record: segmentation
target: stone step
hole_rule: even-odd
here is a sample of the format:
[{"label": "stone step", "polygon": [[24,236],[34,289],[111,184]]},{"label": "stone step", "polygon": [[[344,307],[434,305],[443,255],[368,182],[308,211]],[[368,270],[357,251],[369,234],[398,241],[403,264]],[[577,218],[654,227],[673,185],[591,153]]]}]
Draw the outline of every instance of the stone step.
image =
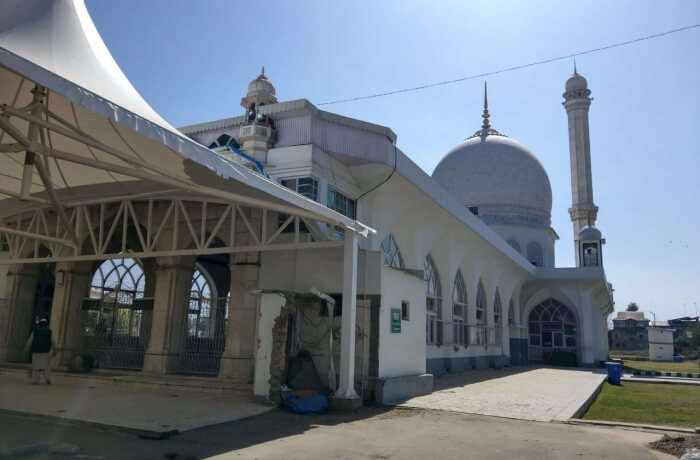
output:
[{"label": "stone step", "polygon": [[[177,375],[178,374],[159,375],[143,373],[136,371],[100,370],[83,373],[76,373],[59,370],[52,370],[52,382],[81,385],[112,385],[125,388],[162,389],[182,391],[189,391],[231,393],[249,395],[253,394],[253,385],[231,379],[205,376]],[[31,373],[31,365],[20,363],[5,363],[0,366],[0,375],[20,375],[29,378]]]}]

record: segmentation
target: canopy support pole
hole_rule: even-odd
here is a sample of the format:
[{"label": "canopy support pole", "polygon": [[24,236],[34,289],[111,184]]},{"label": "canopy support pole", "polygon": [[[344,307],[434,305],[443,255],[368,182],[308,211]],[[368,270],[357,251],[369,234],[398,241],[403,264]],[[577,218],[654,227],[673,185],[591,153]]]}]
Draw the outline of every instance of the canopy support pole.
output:
[{"label": "canopy support pole", "polygon": [[343,285],[342,300],[341,331],[340,352],[340,378],[339,387],[335,393],[335,399],[359,401],[359,397],[355,390],[355,350],[356,316],[357,275],[358,257],[358,236],[356,232],[346,231],[344,243]]},{"label": "canopy support pole", "polygon": [[[32,166],[36,167],[38,173],[43,183],[49,197],[49,199],[59,218],[61,223],[66,229],[73,247],[77,248],[78,242],[77,236],[74,229],[66,215],[65,210],[56,196],[49,174],[41,160],[37,161],[35,153],[28,149],[25,154],[24,174],[29,177],[23,177],[22,188],[21,195],[26,196],[30,195],[31,179],[31,170]],[[43,102],[46,92],[45,88],[36,85],[32,91],[33,95],[33,102],[31,112],[32,116],[38,117],[42,114]],[[35,123],[30,122],[28,130],[28,140],[35,143],[39,142],[42,136],[40,131],[42,128]]]}]

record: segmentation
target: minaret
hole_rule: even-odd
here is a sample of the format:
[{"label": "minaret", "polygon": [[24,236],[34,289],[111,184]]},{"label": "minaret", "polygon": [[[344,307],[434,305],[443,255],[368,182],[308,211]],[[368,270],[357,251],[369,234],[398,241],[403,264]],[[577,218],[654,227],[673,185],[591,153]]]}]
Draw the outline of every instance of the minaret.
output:
[{"label": "minaret", "polygon": [[563,105],[568,115],[568,122],[570,157],[572,189],[572,205],[569,211],[573,223],[574,239],[578,241],[581,230],[588,226],[594,227],[597,215],[598,208],[593,201],[593,196],[588,113],[592,99],[590,96],[591,92],[588,88],[586,79],[577,73],[574,62],[574,73],[566,82]]},{"label": "minaret", "polygon": [[241,105],[246,111],[246,123],[240,126],[238,140],[241,146],[241,150],[266,165],[268,151],[274,144],[276,140],[276,134],[272,119],[262,114],[259,109],[265,105],[277,103],[275,88],[265,74],[265,70],[263,65],[260,75],[249,83],[246,96],[241,99]]}]

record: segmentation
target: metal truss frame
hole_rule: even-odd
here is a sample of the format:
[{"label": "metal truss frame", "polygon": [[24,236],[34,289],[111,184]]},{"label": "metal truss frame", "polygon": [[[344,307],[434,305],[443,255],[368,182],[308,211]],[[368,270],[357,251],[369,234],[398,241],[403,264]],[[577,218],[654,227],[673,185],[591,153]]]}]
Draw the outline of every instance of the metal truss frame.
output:
[{"label": "metal truss frame", "polygon": [[[155,165],[106,145],[48,109],[46,88],[36,85],[32,91],[33,99],[27,106],[18,108],[0,104],[0,152],[24,156],[24,168],[19,191],[0,189],[0,193],[35,205],[15,215],[0,220],[0,232],[5,233],[11,257],[0,262],[11,264],[95,260],[123,257],[126,252],[126,228],[135,227],[141,247],[141,251],[127,251],[130,257],[151,257],[250,252],[309,248],[340,247],[343,243],[334,238],[336,225],[310,211],[233,192],[197,185],[169,176]],[[155,183],[165,187],[164,191],[104,199],[87,200],[64,203],[57,196],[49,172],[48,163],[50,159],[57,159]],[[116,159],[118,163],[99,160],[52,148],[51,134],[63,136],[85,145],[88,149],[103,152]],[[284,213],[287,219],[268,237],[267,229],[269,212]],[[120,224],[122,228],[121,252],[105,252],[111,237]],[[262,224],[259,232],[251,224],[243,208],[262,210]],[[35,169],[49,199],[31,196],[31,185],[37,181],[33,176]],[[158,224],[154,223],[153,203],[168,201],[166,214]],[[172,226],[174,235],[169,249],[164,250],[161,238],[167,221]],[[250,235],[249,242],[239,244],[235,241],[237,228],[242,226]],[[280,236],[292,224],[294,228],[294,242],[279,242]],[[177,235],[186,232],[193,243],[191,247],[179,247]],[[13,117],[29,124],[26,134],[11,122]],[[51,257],[39,257],[39,248],[42,244],[51,250]],[[302,241],[300,229],[302,221],[312,241]],[[218,219],[210,233],[206,232],[207,217]],[[228,219],[230,234],[223,237],[218,234]],[[201,212],[198,220],[190,214],[190,209],[198,205]],[[108,207],[118,203],[115,214],[106,213]],[[216,238],[226,243],[216,247],[212,245]],[[5,135],[15,141],[2,143]]]},{"label": "metal truss frame", "polygon": [[[334,226],[316,222],[298,215],[285,215],[285,220],[272,226],[270,217],[279,215],[263,208],[253,208],[236,203],[184,197],[159,198],[107,199],[97,203],[81,204],[65,209],[69,229],[53,213],[53,209],[46,206],[23,212],[0,222],[0,231],[6,234],[10,257],[0,263],[13,264],[99,260],[126,257],[139,258],[253,252],[342,247],[344,241],[336,239],[337,232]],[[127,240],[128,229],[132,229],[138,241],[138,248],[129,247]],[[252,221],[247,210],[259,210],[260,223]],[[109,249],[115,235],[120,235],[119,247]],[[82,244],[74,244],[70,237],[72,233],[82,238]],[[42,245],[49,249],[51,256],[39,256]],[[293,236],[281,237],[287,228],[293,229]],[[301,231],[302,222],[308,232]]]}]

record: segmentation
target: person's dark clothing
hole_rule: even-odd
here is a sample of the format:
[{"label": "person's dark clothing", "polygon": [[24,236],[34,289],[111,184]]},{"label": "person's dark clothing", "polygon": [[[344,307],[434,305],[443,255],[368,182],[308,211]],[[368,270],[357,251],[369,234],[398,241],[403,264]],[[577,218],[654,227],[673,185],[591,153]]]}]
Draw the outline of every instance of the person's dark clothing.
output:
[{"label": "person's dark clothing", "polygon": [[34,331],[33,338],[31,348],[31,353],[48,353],[51,351],[52,343],[52,333],[51,329],[47,328],[38,328]]}]

